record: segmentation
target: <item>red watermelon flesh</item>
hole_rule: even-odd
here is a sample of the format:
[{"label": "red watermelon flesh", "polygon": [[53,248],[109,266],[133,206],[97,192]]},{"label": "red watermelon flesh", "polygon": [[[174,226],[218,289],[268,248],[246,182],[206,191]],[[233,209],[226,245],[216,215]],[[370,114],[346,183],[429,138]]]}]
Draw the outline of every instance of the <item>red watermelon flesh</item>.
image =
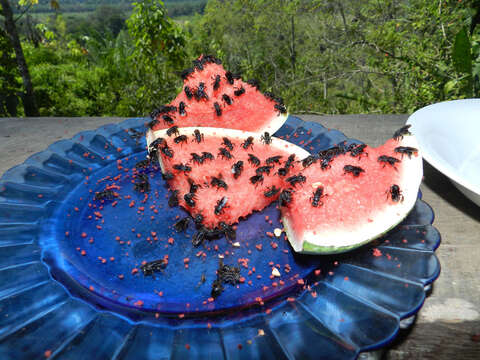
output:
[{"label": "red watermelon flesh", "polygon": [[[236,223],[240,218],[248,216],[251,212],[261,210],[278,198],[288,176],[278,176],[278,169],[282,168],[290,155],[294,154],[296,159],[302,159],[310,154],[292,143],[273,137],[270,144],[264,144],[265,135],[229,129],[207,128],[178,128],[179,133],[169,137],[164,130],[152,132],[147,136],[147,142],[151,148],[156,145],[160,165],[163,173],[172,173],[174,178],[168,181],[171,191],[178,191],[178,202],[194,217],[200,213],[203,217],[203,226],[212,229],[217,227],[221,221],[229,225]],[[257,176],[257,171],[264,166],[271,166],[268,173],[262,172],[263,179],[252,184],[252,177]],[[232,169],[238,161],[243,161],[243,171],[236,179]],[[199,185],[190,201],[185,199],[185,195],[192,194],[192,183]],[[242,146],[250,136],[253,144],[246,149]],[[250,153],[259,159],[258,167],[249,158]],[[298,164],[294,160],[288,174],[293,174]],[[233,151],[227,147],[225,137],[232,143]],[[195,130],[197,130],[200,142],[196,142]],[[210,153],[214,159],[209,159],[204,153]],[[279,156],[278,163],[273,160],[267,161],[275,157]],[[220,149],[228,150],[223,156]],[[200,157],[204,156],[204,160],[193,160]]]},{"label": "red watermelon flesh", "polygon": [[342,153],[338,148],[320,154],[320,159],[300,172],[307,178],[304,184],[293,189],[292,200],[288,206],[282,207],[282,218],[289,241],[297,252],[314,253],[334,253],[346,251],[359,246],[383,234],[403,220],[415,204],[422,175],[422,161],[415,138],[411,135],[403,135],[396,139],[390,139],[382,146],[374,148],[368,146],[347,151],[340,155],[332,156],[335,152]]},{"label": "red watermelon flesh", "polygon": [[281,127],[288,116],[283,100],[268,93],[262,94],[254,83],[248,83],[241,80],[239,76],[226,71],[219,60],[211,56],[203,56],[194,61],[195,66],[183,74],[184,82],[182,90],[171,103],[152,112],[151,129],[155,131],[174,126],[183,127],[207,127],[228,128],[256,132],[269,132],[273,134]]}]

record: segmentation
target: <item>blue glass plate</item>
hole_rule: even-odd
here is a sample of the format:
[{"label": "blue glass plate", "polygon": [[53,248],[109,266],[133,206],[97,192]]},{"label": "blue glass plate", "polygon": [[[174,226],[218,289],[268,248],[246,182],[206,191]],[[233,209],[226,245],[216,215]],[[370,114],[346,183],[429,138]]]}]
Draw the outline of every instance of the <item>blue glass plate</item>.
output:
[{"label": "blue glass plate", "polygon": [[[157,169],[134,166],[146,157],[144,137],[135,137],[136,132],[143,132],[145,119],[138,118],[80,133],[70,140],[59,141],[3,174],[0,185],[0,359],[17,359],[47,356],[55,358],[147,359],[154,358],[330,358],[348,359],[357,357],[360,352],[376,349],[390,342],[398,332],[400,321],[417,313],[425,298],[425,288],[439,276],[440,265],[434,253],[440,242],[440,235],[432,225],[434,216],[431,208],[419,197],[414,209],[404,221],[380,240],[348,253],[334,256],[311,256],[294,254],[284,237],[276,238],[270,233],[281,226],[275,204],[238,224],[237,237],[240,248],[223,238],[209,241],[196,248],[190,243],[194,230],[192,223],[184,234],[176,232],[171,225],[187,215],[182,209],[167,207],[169,192]],[[344,141],[360,143],[334,130],[290,116],[288,122],[275,134],[316,153]],[[226,284],[223,293],[213,301],[210,294],[221,254],[225,265],[239,265],[243,283],[235,286]],[[143,262],[168,257],[168,267],[153,276],[145,276],[139,269]],[[133,190],[141,172],[148,176],[151,189],[147,194]],[[95,194],[106,189],[115,191],[114,199],[95,200]],[[279,271],[280,277],[272,276],[273,267]]]}]

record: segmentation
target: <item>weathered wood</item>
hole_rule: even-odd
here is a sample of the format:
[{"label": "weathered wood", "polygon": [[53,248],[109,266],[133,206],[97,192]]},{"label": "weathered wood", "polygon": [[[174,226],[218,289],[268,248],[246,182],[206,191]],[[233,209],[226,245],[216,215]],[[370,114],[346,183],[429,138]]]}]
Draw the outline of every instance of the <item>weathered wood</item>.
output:
[{"label": "weathered wood", "polygon": [[[464,197],[450,182],[445,176],[425,162],[424,173],[424,180],[421,186],[424,200],[432,206],[436,215],[434,225],[442,234],[442,244],[436,252],[442,266],[442,273],[434,284],[432,292],[419,312],[416,323],[409,329],[401,332],[397,338],[387,349],[384,355],[384,359],[480,359],[480,260],[480,208]],[[81,130],[94,129],[105,124],[123,120],[118,118],[37,118],[35,119],[0,119],[0,175],[11,167],[23,162],[26,158],[34,153],[42,150],[55,141],[71,137]],[[407,119],[408,115],[369,115],[313,116],[303,115],[304,120],[321,122],[325,127],[338,129],[350,137],[359,139],[372,145],[379,145],[392,135],[394,131],[403,125]]]}]

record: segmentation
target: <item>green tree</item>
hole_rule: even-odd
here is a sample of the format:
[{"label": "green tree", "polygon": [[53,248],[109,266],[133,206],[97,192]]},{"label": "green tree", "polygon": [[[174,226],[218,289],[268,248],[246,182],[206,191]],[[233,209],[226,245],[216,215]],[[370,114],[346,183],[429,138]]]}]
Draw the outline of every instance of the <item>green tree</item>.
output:
[{"label": "green tree", "polygon": [[185,37],[182,30],[167,14],[163,2],[158,0],[144,0],[133,3],[134,8],[131,16],[127,21],[129,33],[134,42],[134,51],[130,58],[134,65],[133,80],[130,84],[127,84],[135,95],[137,104],[136,109],[144,113],[149,112],[155,105],[164,103],[176,92],[178,83],[178,74],[184,66],[186,61],[185,42]]},{"label": "green tree", "polygon": [[18,73],[16,65],[15,56],[10,40],[7,34],[0,28],[0,116],[17,116],[17,111],[18,99],[17,95],[21,88],[21,85],[17,79]]}]

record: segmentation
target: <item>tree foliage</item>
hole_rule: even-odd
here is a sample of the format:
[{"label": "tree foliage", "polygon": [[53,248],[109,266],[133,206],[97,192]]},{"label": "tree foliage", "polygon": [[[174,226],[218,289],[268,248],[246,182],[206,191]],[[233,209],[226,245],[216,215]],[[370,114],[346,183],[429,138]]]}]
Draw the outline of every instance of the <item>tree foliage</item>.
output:
[{"label": "tree foliage", "polygon": [[[37,26],[31,18],[25,17],[23,45],[32,76],[41,115],[107,115],[134,116],[147,114],[154,106],[170,101],[180,89],[179,72],[201,54],[213,54],[221,58],[229,69],[245,77],[259,80],[262,90],[269,90],[283,97],[291,112],[322,113],[408,113],[433,102],[480,95],[480,30],[474,26],[480,21],[477,0],[241,0],[210,0],[203,10],[204,0],[167,2],[178,6],[181,14],[186,5],[195,10],[197,5],[204,11],[181,23],[171,18],[163,2],[156,0],[137,0],[131,14],[119,11],[114,0],[105,0],[89,18],[70,20],[59,11]],[[0,77],[8,73],[11,79],[20,79],[15,71],[8,71],[1,63]],[[11,93],[18,92],[18,83],[12,82]],[[73,0],[65,0],[69,6],[77,3]],[[93,7],[93,0],[81,3]]]}]

